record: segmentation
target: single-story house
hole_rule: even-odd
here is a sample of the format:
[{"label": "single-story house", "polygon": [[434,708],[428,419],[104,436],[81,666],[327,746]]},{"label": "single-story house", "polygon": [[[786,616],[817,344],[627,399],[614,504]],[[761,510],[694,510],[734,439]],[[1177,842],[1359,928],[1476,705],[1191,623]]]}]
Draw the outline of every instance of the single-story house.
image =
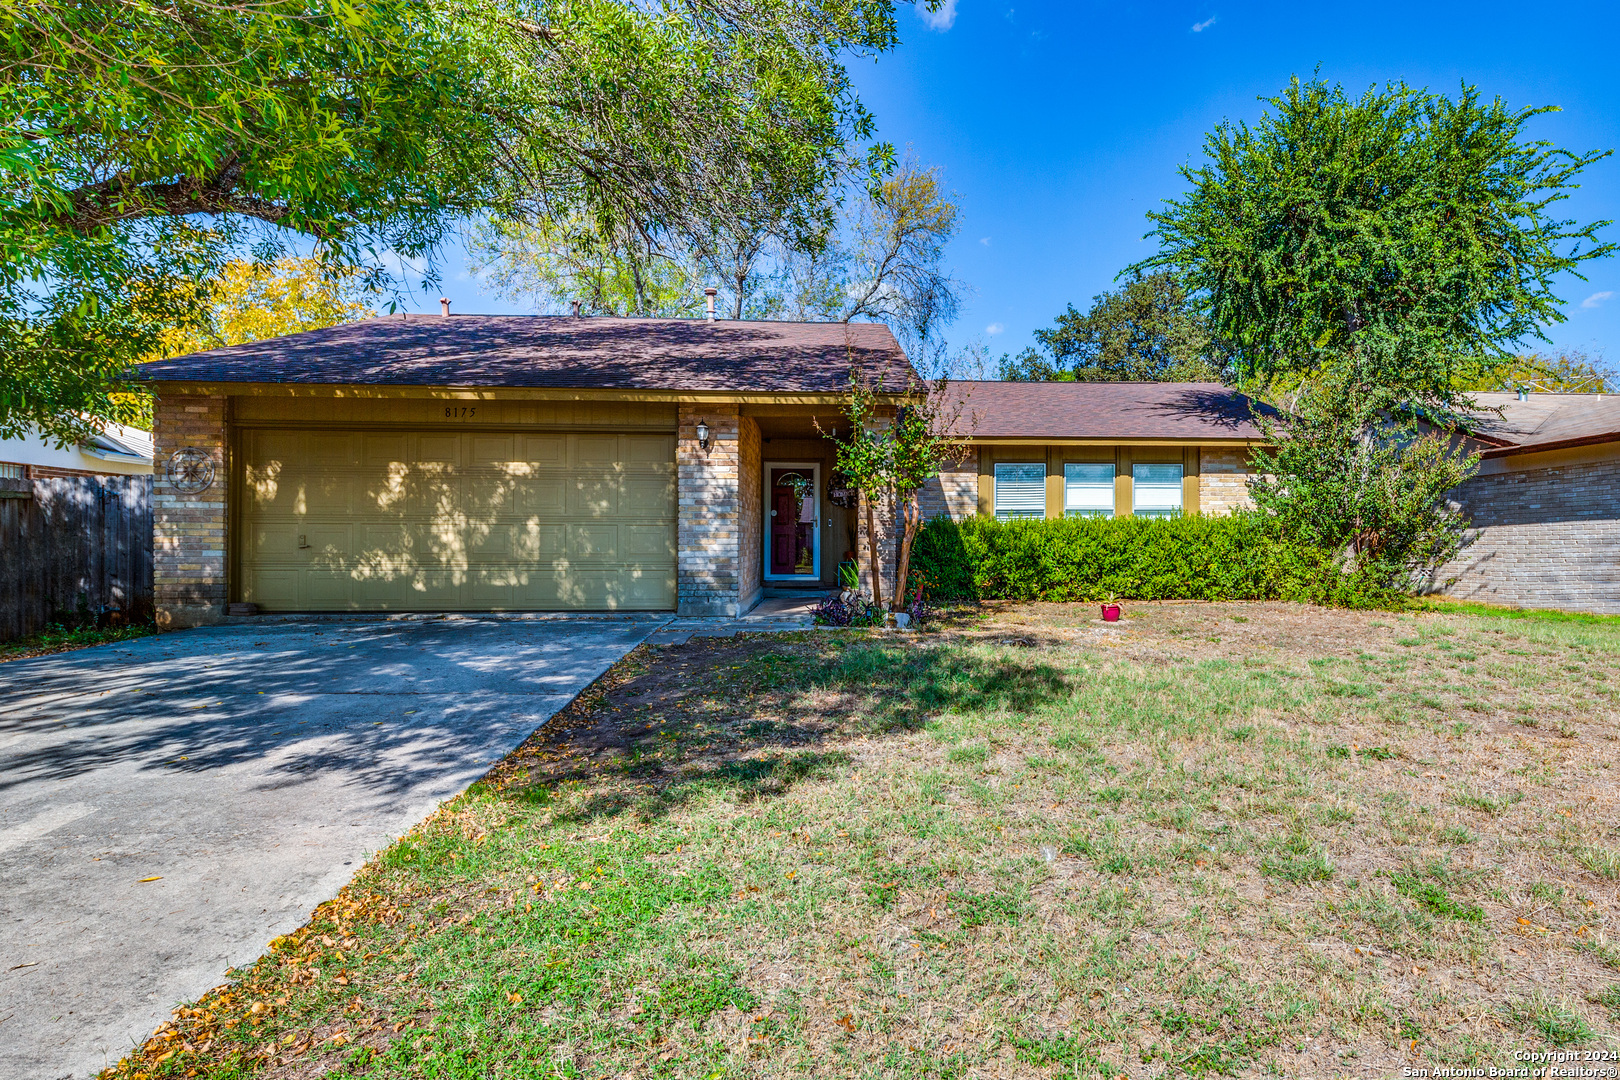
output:
[{"label": "single-story house", "polygon": [[[845,558],[865,559],[864,522],[834,476],[834,447],[852,367],[898,391],[916,375],[889,330],[879,325],[443,314],[388,316],[144,365],[155,394],[154,591],[161,625],[184,626],[221,619],[229,603],[251,603],[261,611],[659,611],[726,616],[748,611],[769,589],[828,589]],[[962,404],[957,431],[973,450],[922,493],[927,515],[1038,517],[1226,512],[1247,502],[1250,450],[1262,439],[1246,397],[1214,383],[955,383],[948,390]],[[1460,594],[1514,603],[1616,604],[1618,409],[1586,399],[1556,406],[1536,394],[1475,425],[1488,464],[1461,494],[1482,532],[1454,572]],[[883,570],[893,574],[891,531]]]},{"label": "single-story house", "polygon": [[[141,369],[156,394],[155,596],[162,625],[212,622],[238,601],[267,612],[607,610],[733,615],[755,606],[767,588],[828,588],[849,551],[863,554],[861,515],[834,495],[832,435],[842,423],[851,366],[897,390],[916,375],[887,327],[865,324],[454,315],[393,315],[156,362]],[[1224,510],[1244,498],[1244,449],[1257,438],[1242,397],[1213,384],[961,384],[975,454],[924,494],[931,513],[1162,513]]]},{"label": "single-story house", "polygon": [[56,477],[119,475],[152,475],[154,471],[154,451],[152,434],[141,429],[109,422],[102,425],[101,430],[84,442],[62,447],[32,430],[14,438],[0,439],[0,479],[44,479]]},{"label": "single-story house", "polygon": [[1479,409],[1470,425],[1471,447],[1481,453],[1480,471],[1456,492],[1457,502],[1470,519],[1474,534],[1461,554],[1437,575],[1437,584],[1452,596],[1500,604],[1620,613],[1620,394],[1481,393],[1473,396]]}]

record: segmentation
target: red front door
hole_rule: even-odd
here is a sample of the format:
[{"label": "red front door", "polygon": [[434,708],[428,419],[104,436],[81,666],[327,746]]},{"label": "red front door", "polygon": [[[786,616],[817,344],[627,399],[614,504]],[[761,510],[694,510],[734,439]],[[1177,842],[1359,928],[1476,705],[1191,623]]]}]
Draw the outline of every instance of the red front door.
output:
[{"label": "red front door", "polygon": [[810,470],[771,469],[770,522],[770,574],[775,575],[799,575],[812,576],[814,572],[815,515],[816,495],[812,484],[813,474]]}]

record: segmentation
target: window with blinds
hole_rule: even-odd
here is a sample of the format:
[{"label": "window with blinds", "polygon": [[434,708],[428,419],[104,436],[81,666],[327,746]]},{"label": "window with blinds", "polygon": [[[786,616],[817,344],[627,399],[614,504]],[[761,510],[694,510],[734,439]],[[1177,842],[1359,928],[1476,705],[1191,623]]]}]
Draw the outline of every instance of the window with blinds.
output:
[{"label": "window with blinds", "polygon": [[1072,517],[1112,517],[1115,511],[1115,466],[1111,463],[1071,463],[1065,463],[1065,515]]},{"label": "window with blinds", "polygon": [[21,464],[0,462],[0,479],[24,479],[25,467]]},{"label": "window with blinds", "polygon": [[1003,521],[1015,518],[1044,518],[1046,509],[1045,494],[1046,467],[1044,463],[997,463],[994,468],[994,510],[996,518]]},{"label": "window with blinds", "polygon": [[1154,517],[1170,517],[1182,513],[1182,488],[1183,466],[1179,464],[1152,464],[1133,464],[1133,513],[1139,516]]}]

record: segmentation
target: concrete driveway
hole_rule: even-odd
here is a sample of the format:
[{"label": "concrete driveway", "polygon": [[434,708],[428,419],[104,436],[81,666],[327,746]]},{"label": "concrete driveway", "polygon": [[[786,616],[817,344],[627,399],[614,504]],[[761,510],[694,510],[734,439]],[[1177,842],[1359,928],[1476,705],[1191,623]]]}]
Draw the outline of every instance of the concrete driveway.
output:
[{"label": "concrete driveway", "polygon": [[301,925],[314,905],[332,896],[367,858],[477,777],[667,618],[611,620],[452,620],[270,624],[199,629],[0,666],[0,1078],[80,1078],[114,1062],[167,1017],[172,1006],[222,982],[225,970],[260,956],[270,938]]}]

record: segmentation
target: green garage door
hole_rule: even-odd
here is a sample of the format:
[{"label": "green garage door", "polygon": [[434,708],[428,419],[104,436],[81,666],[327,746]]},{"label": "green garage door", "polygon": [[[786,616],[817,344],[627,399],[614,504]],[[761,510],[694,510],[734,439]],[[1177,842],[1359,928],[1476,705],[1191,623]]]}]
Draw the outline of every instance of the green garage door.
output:
[{"label": "green garage door", "polygon": [[666,610],[675,607],[675,472],[673,435],[621,433],[565,434],[295,430],[244,431],[237,565],[240,597],[267,611],[327,611]]}]

